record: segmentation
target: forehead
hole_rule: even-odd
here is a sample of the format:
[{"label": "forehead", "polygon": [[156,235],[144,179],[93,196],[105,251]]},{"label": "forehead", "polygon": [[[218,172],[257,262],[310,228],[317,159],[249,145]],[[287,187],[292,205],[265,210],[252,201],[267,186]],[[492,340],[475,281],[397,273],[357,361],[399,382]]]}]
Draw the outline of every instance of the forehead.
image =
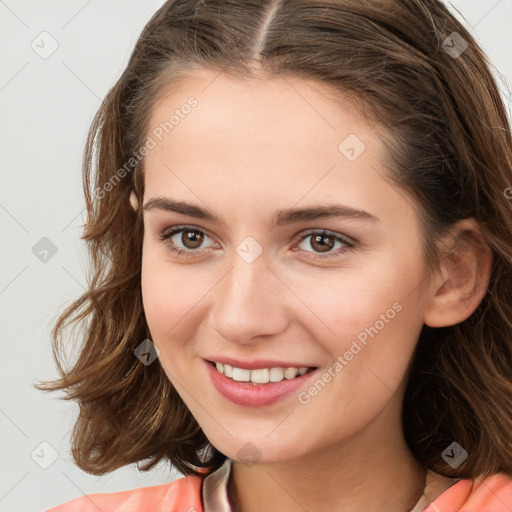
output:
[{"label": "forehead", "polygon": [[144,160],[146,197],[168,195],[184,200],[205,199],[215,193],[239,208],[260,208],[271,201],[275,208],[309,200],[338,201],[350,206],[383,202],[385,192],[391,201],[397,194],[383,178],[385,150],[377,129],[364,118],[350,99],[340,94],[336,97],[328,85],[291,76],[239,80],[223,73],[203,70],[183,79],[155,104],[151,114],[148,134],[157,143]]},{"label": "forehead", "polygon": [[[341,136],[357,132],[369,142],[373,128],[360,113],[349,95],[335,90],[328,84],[291,75],[282,75],[271,77],[240,78],[212,70],[203,69],[192,72],[166,90],[152,108],[149,125],[149,131],[174,117],[163,138],[172,131],[174,135],[186,132],[188,127],[202,136],[202,140],[207,143],[217,135],[226,137],[221,141],[226,144],[242,141],[249,145],[253,134],[260,140],[269,139],[283,144],[291,139],[324,140],[324,146],[333,141],[336,150]],[[193,98],[197,105],[191,109],[185,104]]]}]

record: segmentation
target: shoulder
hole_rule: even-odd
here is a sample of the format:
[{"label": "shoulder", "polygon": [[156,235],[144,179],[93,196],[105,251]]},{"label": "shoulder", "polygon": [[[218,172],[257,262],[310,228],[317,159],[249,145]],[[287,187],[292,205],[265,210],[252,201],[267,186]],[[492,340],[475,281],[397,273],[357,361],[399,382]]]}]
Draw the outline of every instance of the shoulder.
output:
[{"label": "shoulder", "polygon": [[508,512],[512,510],[512,476],[500,473],[494,474],[482,480],[474,480],[470,496],[461,511],[483,510],[486,512]]},{"label": "shoulder", "polygon": [[459,481],[448,489],[424,511],[426,512],[512,512],[512,475],[497,473],[489,476],[484,479],[464,479]]},{"label": "shoulder", "polygon": [[175,480],[169,483],[155,486],[145,487],[120,492],[108,493],[101,493],[85,495],[47,510],[46,512],[96,512],[100,511],[105,512],[146,512],[150,510],[154,512],[163,512],[176,509],[185,512],[202,512],[201,485],[204,477],[196,476],[187,476]]}]

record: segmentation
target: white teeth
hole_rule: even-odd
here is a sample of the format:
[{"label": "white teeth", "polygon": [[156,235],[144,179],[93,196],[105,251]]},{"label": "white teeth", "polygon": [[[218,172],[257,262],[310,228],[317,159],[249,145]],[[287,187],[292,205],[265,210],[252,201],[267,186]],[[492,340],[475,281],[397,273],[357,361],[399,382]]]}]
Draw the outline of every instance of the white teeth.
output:
[{"label": "white teeth", "polygon": [[284,378],[287,379],[291,379],[295,378],[298,372],[298,370],[297,368],[289,367],[291,368],[287,368],[284,373]]},{"label": "white teeth", "polygon": [[246,369],[242,369],[234,367],[232,370],[233,375],[232,376],[233,380],[243,382],[249,382],[251,379],[251,371]]},{"label": "white teeth", "polygon": [[269,369],[258,369],[250,371],[251,376],[250,378],[251,382],[260,384],[264,384],[269,382]]},{"label": "white teeth", "polygon": [[283,368],[276,367],[270,369],[270,373],[269,378],[270,376],[270,382],[278,382],[284,379],[284,372]]},{"label": "white teeth", "polygon": [[279,382],[286,379],[292,379],[298,376],[304,375],[308,370],[307,366],[298,368],[294,367],[283,368],[279,367],[267,368],[250,370],[233,367],[227,364],[215,363],[215,365],[218,371],[226,376],[231,378],[236,381],[243,382],[251,382],[257,384],[265,384],[269,382]]},{"label": "white teeth", "polygon": [[233,367],[227,364],[224,364],[224,375],[231,378],[233,377]]}]

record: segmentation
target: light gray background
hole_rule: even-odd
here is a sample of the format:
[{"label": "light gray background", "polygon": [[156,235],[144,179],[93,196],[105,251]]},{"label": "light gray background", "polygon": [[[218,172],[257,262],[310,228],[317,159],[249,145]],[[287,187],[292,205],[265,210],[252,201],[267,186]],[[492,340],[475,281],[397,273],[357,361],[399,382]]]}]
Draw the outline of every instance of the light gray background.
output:
[{"label": "light gray background", "polygon": [[[0,116],[1,172],[0,203],[1,249],[0,258],[0,311],[2,354],[0,376],[0,512],[26,512],[41,511],[84,494],[116,491],[165,483],[180,476],[162,464],[151,472],[141,473],[134,467],[127,467],[102,477],[91,476],[74,466],[69,450],[69,437],[77,409],[76,404],[57,399],[63,393],[43,393],[32,387],[33,380],[57,377],[50,342],[50,328],[63,307],[83,291],[86,254],[80,236],[85,217],[81,178],[81,159],[87,131],[101,100],[123,71],[141,29],[161,4],[163,0],[87,0],[56,1],[0,0]],[[456,0],[451,3],[465,15],[468,25],[499,70],[502,90],[509,106],[512,80],[512,0]],[[45,236],[56,246],[58,252],[43,263],[31,250]],[[52,48],[49,36],[39,36],[46,30],[58,44],[56,52],[44,59],[30,46],[38,44],[41,52]]]}]

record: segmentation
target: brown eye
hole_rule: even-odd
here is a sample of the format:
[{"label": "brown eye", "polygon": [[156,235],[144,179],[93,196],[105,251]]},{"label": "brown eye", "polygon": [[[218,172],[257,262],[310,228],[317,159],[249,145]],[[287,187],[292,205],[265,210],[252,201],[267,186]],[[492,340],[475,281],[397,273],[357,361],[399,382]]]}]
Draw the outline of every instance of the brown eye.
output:
[{"label": "brown eye", "polygon": [[[356,242],[349,238],[338,234],[325,231],[314,231],[301,236],[299,247],[303,252],[308,253],[308,257],[315,259],[329,258],[331,257],[340,256],[351,249],[356,247]],[[333,250],[338,243],[338,250]],[[310,238],[309,242],[305,241]],[[301,243],[304,247],[300,247]],[[308,249],[314,249],[312,251]]]},{"label": "brown eye", "polygon": [[181,241],[186,248],[191,249],[196,249],[200,247],[204,239],[204,235],[200,232],[195,230],[183,230],[182,232]]},{"label": "brown eye", "polygon": [[201,230],[194,227],[182,226],[176,226],[165,230],[162,234],[157,236],[168,248],[171,252],[181,256],[197,256],[204,252],[208,247],[203,248],[202,246],[206,239],[211,238]]},{"label": "brown eye", "polygon": [[319,252],[328,252],[332,249],[335,244],[334,237],[329,235],[330,236],[322,235],[313,235],[310,244],[312,248]]}]

